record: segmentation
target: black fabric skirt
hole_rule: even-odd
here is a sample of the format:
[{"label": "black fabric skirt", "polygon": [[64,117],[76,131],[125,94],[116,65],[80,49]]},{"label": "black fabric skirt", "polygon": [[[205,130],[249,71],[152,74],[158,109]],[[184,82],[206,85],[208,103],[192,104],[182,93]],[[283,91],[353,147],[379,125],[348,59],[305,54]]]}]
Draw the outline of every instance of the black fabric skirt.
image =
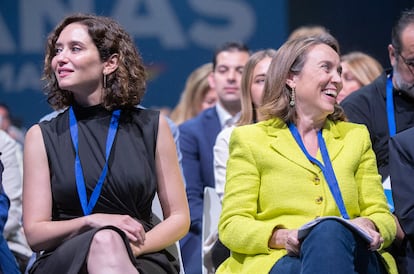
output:
[{"label": "black fabric skirt", "polygon": [[154,253],[145,254],[136,258],[134,257],[129,244],[129,241],[124,232],[113,226],[105,226],[105,227],[89,230],[66,241],[54,250],[45,252],[36,259],[28,274],[63,274],[80,274],[87,273],[86,266],[86,260],[93,237],[95,233],[103,229],[111,229],[119,233],[123,239],[131,260],[140,274],[148,274],[157,273],[174,274],[179,273],[179,262],[175,257],[166,250]]}]

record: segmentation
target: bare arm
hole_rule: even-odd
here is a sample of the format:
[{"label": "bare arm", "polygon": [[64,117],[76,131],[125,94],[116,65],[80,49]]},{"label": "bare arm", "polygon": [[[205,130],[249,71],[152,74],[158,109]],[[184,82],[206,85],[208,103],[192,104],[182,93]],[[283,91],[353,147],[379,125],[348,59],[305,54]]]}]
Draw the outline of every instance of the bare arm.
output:
[{"label": "bare arm", "polygon": [[146,233],[144,245],[132,245],[133,250],[135,255],[157,251],[162,249],[172,244],[183,237],[188,231],[190,223],[189,210],[182,177],[179,166],[175,146],[171,132],[165,118],[160,115],[160,122],[158,131],[156,155],[156,170],[158,182],[158,194],[163,212],[164,216],[164,220],[153,228],[153,229]]},{"label": "bare arm", "polygon": [[26,235],[29,245],[36,251],[38,251],[54,247],[60,244],[63,240],[76,234],[86,226],[85,218],[79,218],[67,221],[51,222],[52,200],[48,161],[41,131],[39,126],[35,125],[27,132],[24,149],[24,167],[23,190],[23,222]]},{"label": "bare arm", "polygon": [[136,220],[128,215],[108,214],[99,213],[62,221],[52,221],[52,197],[48,161],[41,131],[39,126],[35,125],[27,133],[24,151],[24,175],[23,198],[23,215],[25,232],[29,244],[33,250],[37,251],[49,249],[60,245],[63,241],[91,228],[113,225],[123,230],[131,242],[141,245],[145,239],[145,232],[143,226]]}]

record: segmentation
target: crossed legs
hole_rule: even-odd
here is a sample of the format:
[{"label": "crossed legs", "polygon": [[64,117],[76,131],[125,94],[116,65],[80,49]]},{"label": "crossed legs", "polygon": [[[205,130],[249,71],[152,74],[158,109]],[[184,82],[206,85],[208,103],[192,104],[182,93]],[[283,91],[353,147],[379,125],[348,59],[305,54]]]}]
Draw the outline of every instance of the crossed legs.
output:
[{"label": "crossed legs", "polygon": [[130,259],[124,242],[120,235],[116,231],[109,229],[103,229],[94,234],[87,259],[87,269],[89,274],[98,274],[102,273],[111,274],[135,274],[139,273],[132,263]]}]

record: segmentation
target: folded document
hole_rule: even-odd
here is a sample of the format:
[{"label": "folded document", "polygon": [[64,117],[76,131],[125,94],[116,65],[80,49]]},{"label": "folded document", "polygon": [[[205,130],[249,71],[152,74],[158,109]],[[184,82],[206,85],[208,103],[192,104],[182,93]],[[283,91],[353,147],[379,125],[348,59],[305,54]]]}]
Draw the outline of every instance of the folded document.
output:
[{"label": "folded document", "polygon": [[363,238],[366,242],[371,243],[372,239],[372,237],[365,231],[350,221],[346,219],[340,217],[334,216],[327,216],[325,217],[320,217],[313,220],[305,224],[301,227],[299,229],[298,234],[298,238],[299,240],[303,240],[310,232],[316,225],[325,220],[335,220],[342,223],[343,224],[358,235]]}]

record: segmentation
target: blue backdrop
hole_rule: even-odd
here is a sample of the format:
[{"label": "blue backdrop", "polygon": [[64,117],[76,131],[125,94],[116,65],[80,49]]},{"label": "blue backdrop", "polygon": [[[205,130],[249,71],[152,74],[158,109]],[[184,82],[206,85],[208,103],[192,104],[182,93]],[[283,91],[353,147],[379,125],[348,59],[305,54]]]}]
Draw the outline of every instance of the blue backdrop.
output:
[{"label": "blue backdrop", "polygon": [[14,117],[19,118],[25,127],[29,127],[45,114],[51,111],[45,100],[40,79],[43,65],[44,48],[47,35],[64,16],[76,12],[85,12],[113,17],[121,23],[133,37],[151,74],[146,95],[143,102],[143,106],[150,107],[167,106],[173,108],[177,102],[187,76],[195,67],[210,61],[214,48],[223,42],[230,40],[243,41],[253,50],[271,47],[278,48],[287,36],[287,5],[285,0],[262,0],[258,1],[240,0],[183,0],[179,1],[161,0],[29,0],[18,0],[10,1],[2,0],[0,4],[0,101],[8,104]]}]

